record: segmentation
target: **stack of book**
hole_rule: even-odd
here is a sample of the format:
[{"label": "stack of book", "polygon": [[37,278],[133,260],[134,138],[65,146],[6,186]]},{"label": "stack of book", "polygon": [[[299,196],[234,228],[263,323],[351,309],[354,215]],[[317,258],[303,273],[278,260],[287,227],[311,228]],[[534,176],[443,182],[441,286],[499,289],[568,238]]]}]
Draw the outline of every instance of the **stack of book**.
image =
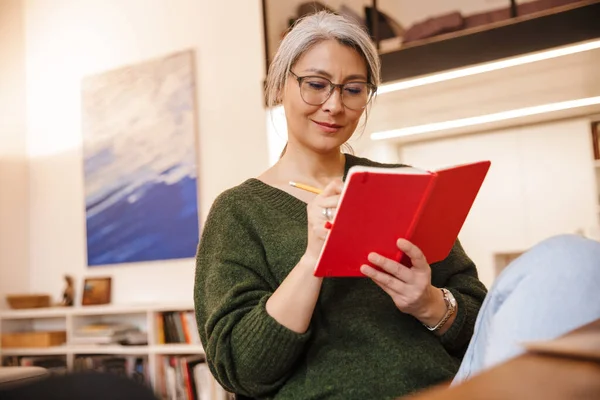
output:
[{"label": "stack of book", "polygon": [[140,345],[147,344],[147,333],[140,331],[137,326],[126,324],[92,324],[78,327],[70,339],[70,344],[83,345],[100,345],[117,344]]}]

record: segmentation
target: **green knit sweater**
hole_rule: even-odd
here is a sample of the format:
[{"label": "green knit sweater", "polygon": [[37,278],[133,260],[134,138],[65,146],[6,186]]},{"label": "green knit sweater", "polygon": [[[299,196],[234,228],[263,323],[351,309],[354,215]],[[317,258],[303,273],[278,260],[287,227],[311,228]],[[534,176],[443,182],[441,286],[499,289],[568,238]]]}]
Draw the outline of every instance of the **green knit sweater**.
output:
[{"label": "green knit sweater", "polygon": [[[439,337],[428,331],[417,319],[398,310],[388,295],[368,278],[325,278],[309,329],[305,334],[298,334],[281,325],[266,312],[265,303],[299,260],[306,249],[307,231],[306,203],[285,192],[255,179],[251,179],[222,193],[211,207],[198,248],[195,285],[195,306],[200,335],[210,369],[219,382],[228,390],[256,398],[275,399],[391,399],[452,378],[456,372],[472,333],[477,314],[486,293],[485,286],[478,280],[476,268],[458,242],[445,260],[432,265],[432,285],[450,289],[458,301],[458,313],[454,323],[444,335]],[[346,173],[352,165],[388,166],[346,154]]]}]

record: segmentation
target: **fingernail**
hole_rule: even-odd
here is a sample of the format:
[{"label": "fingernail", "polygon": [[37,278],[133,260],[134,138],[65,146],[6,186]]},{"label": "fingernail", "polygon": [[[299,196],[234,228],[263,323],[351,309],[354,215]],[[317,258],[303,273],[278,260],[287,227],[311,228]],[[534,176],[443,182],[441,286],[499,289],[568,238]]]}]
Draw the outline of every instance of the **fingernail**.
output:
[{"label": "fingernail", "polygon": [[324,224],[325,229],[329,229],[328,230],[332,228],[333,225],[332,224],[330,221],[326,221],[325,226]]}]

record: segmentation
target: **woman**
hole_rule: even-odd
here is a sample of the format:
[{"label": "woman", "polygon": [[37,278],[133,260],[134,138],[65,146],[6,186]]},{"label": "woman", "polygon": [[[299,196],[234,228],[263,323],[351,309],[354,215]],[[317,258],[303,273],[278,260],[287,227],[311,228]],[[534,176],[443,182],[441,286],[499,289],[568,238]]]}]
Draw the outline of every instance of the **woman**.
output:
[{"label": "woman", "polygon": [[[397,246],[411,257],[413,267],[409,269],[392,260],[371,253],[369,260],[386,272],[379,272],[365,265],[361,270],[369,279],[323,279],[312,276],[326,234],[324,209],[336,209],[344,176],[352,165],[383,165],[340,152],[341,148],[353,134],[379,82],[379,64],[377,52],[367,34],[357,26],[338,16],[320,12],[305,19],[286,35],[272,63],[268,78],[269,105],[283,103],[287,120],[289,141],[278,163],[261,175],[223,193],[214,202],[205,225],[197,256],[196,307],[202,340],[212,372],[223,386],[233,392],[259,398],[342,398],[346,399],[393,398],[454,377],[471,336],[476,317],[486,293],[474,266],[457,241],[448,258],[431,268],[417,247],[400,239]],[[289,186],[290,180],[325,189],[318,195]]]},{"label": "woman", "polygon": [[[392,167],[340,152],[342,147],[353,134],[379,82],[378,56],[368,36],[358,27],[338,16],[320,12],[301,21],[285,36],[268,74],[268,105],[283,104],[287,119],[289,142],[280,160],[264,173],[220,194],[210,210],[198,249],[195,289],[195,307],[200,334],[211,372],[227,390],[255,398],[298,399],[392,399],[443,381],[458,382],[522,352],[521,341],[553,338],[600,317],[597,289],[600,284],[600,243],[574,236],[559,236],[540,243],[508,267],[495,281],[488,296],[475,268],[458,241],[446,259],[430,267],[419,249],[405,240],[398,240],[397,247],[411,258],[412,269],[372,253],[368,261],[381,268],[380,272],[364,264],[361,269],[367,278],[314,278],[313,271],[327,232],[324,226],[338,203],[344,177],[353,165]],[[324,189],[317,195],[289,186],[292,180]]]}]

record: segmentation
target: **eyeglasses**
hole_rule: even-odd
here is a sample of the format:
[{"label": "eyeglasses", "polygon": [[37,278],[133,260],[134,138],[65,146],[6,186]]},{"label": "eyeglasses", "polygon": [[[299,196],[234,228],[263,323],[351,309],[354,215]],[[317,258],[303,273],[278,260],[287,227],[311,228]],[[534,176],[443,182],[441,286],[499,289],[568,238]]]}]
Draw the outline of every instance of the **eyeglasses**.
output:
[{"label": "eyeglasses", "polygon": [[375,86],[366,82],[350,82],[343,84],[335,84],[325,78],[317,76],[297,76],[293,71],[289,72],[295,77],[299,84],[301,97],[305,103],[315,106],[319,106],[325,103],[330,97],[336,88],[340,88],[340,92],[342,104],[349,109],[354,110],[362,110],[367,106],[376,90]]}]

